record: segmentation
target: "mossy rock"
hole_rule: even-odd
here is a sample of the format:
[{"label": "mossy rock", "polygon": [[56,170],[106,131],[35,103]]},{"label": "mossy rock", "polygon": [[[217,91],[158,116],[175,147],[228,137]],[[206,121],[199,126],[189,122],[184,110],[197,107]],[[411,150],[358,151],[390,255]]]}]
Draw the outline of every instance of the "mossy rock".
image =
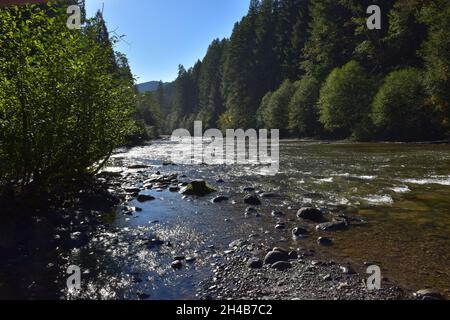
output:
[{"label": "mossy rock", "polygon": [[193,181],[181,190],[180,193],[184,195],[207,196],[206,195],[216,192],[217,191],[213,188],[207,185],[207,183],[203,180],[196,180],[194,181]]}]

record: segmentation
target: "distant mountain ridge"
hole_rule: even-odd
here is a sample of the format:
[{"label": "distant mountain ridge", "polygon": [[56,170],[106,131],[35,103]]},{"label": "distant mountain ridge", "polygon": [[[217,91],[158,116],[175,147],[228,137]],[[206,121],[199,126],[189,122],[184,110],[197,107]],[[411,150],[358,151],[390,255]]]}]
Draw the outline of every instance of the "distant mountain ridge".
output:
[{"label": "distant mountain ridge", "polygon": [[150,92],[152,92],[156,91],[159,85],[160,81],[148,81],[150,82],[140,83],[142,84],[137,84],[136,87],[139,93]]}]

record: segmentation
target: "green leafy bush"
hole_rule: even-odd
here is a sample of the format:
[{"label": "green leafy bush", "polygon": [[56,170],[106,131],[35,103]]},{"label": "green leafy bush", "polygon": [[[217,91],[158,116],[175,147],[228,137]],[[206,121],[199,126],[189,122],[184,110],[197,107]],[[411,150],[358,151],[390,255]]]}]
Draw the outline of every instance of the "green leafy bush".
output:
[{"label": "green leafy bush", "polygon": [[294,84],[295,92],[289,104],[289,131],[296,136],[303,137],[312,137],[318,134],[321,126],[318,120],[319,116],[316,104],[319,97],[320,83],[314,77],[306,76]]},{"label": "green leafy bush", "polygon": [[67,15],[63,6],[41,5],[14,6],[0,9],[0,186],[25,187],[31,185],[46,186],[97,171],[108,158],[115,147],[122,143],[132,124],[130,114],[134,102],[134,91],[130,80],[123,77],[120,67],[116,63],[113,48],[102,19],[99,15],[80,30],[69,30],[66,25]]},{"label": "green leafy bush", "polygon": [[365,71],[357,61],[351,61],[341,68],[334,69],[328,77],[321,89],[318,103],[321,115],[320,120],[326,130],[340,133],[344,138],[359,131],[359,127],[367,125],[370,113],[370,105],[373,95],[373,82]]},{"label": "green leafy bush", "polygon": [[373,101],[372,119],[378,130],[381,138],[391,140],[398,140],[405,141],[422,139],[426,140],[438,136],[440,130],[433,122],[433,109],[426,104],[426,90],[423,81],[423,72],[417,69],[411,68],[391,72],[385,79]]},{"label": "green leafy bush", "polygon": [[287,117],[289,101],[291,100],[294,89],[293,84],[289,80],[285,80],[278,90],[268,96],[267,95],[263,98],[262,103],[258,112],[258,116],[261,126],[270,129],[279,129],[283,131],[287,128],[288,117]]}]

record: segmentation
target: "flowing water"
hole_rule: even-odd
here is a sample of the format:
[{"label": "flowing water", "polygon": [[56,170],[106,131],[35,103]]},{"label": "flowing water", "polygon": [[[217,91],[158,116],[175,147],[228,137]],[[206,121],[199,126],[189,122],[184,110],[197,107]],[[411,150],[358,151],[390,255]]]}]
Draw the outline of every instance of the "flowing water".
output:
[{"label": "flowing water", "polygon": [[[375,143],[335,143],[292,141],[282,141],[280,151],[280,171],[275,177],[258,174],[258,167],[254,165],[242,166],[181,166],[170,169],[185,174],[191,178],[205,178],[213,184],[218,179],[226,180],[226,185],[220,189],[225,194],[232,195],[244,186],[255,186],[265,191],[273,191],[287,196],[287,201],[278,205],[296,208],[307,205],[337,209],[363,217],[369,224],[332,235],[336,241],[332,249],[327,249],[331,254],[351,258],[356,261],[369,261],[379,263],[385,276],[390,277],[411,288],[434,287],[448,293],[450,286],[450,145]],[[135,149],[125,154],[115,154],[113,161],[135,162],[158,166],[162,160],[170,160],[170,153],[173,146],[168,142],[157,142],[151,146]],[[244,220],[240,228],[228,228],[222,231],[225,238],[232,239],[245,232],[245,228],[256,228],[246,224],[256,224]],[[273,222],[257,222],[261,228],[271,230]],[[239,206],[222,209],[241,214]]]},{"label": "flowing water", "polygon": [[[449,296],[450,285],[450,145],[331,143],[308,141],[282,141],[280,148],[280,172],[274,176],[265,175],[258,165],[162,165],[170,159],[174,147],[171,142],[161,140],[146,146],[116,151],[105,171],[118,171],[125,177],[129,187],[141,187],[143,181],[159,170],[162,174],[177,173],[181,180],[204,179],[222,194],[230,197],[230,202],[215,205],[209,201],[214,195],[202,198],[183,198],[180,194],[162,190],[141,191],[157,199],[143,204],[131,199],[128,205],[142,207],[142,211],[130,216],[121,214],[121,207],[105,217],[106,227],[91,233],[89,242],[67,248],[43,249],[49,245],[35,240],[25,246],[32,252],[27,259],[9,259],[7,264],[0,268],[0,297],[64,298],[137,299],[184,299],[195,298],[195,286],[202,280],[209,278],[218,259],[226,259],[228,244],[237,239],[246,239],[253,234],[265,246],[278,245],[295,247],[312,246],[330,256],[350,260],[362,266],[365,261],[379,264],[384,276],[412,289],[434,287]],[[367,223],[352,227],[348,230],[329,234],[335,240],[332,247],[318,249],[315,244],[316,235],[299,243],[291,240],[290,231],[298,222],[295,217],[296,209],[309,205],[362,217]],[[261,218],[244,217],[243,188],[251,186],[258,191],[272,192],[282,195],[281,199],[264,200]],[[75,294],[65,290],[67,265],[78,265],[82,270],[82,291]],[[270,212],[276,209],[284,210],[288,227],[285,231],[274,229],[275,221]],[[193,256],[197,258],[195,263],[185,264],[182,270],[172,270],[171,263],[176,255]],[[160,247],[148,246],[148,239],[160,238],[167,244]],[[0,248],[12,237],[5,233],[0,236]],[[148,169],[129,169],[136,164],[147,165]],[[70,236],[76,238],[80,236],[72,230]]]}]

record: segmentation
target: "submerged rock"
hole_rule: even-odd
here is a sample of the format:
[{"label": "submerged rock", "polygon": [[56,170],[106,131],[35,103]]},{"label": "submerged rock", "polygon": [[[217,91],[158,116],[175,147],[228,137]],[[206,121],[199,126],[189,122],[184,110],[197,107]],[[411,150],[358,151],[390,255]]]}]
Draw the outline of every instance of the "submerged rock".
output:
[{"label": "submerged rock", "polygon": [[317,241],[318,244],[321,245],[325,246],[329,246],[333,244],[333,242],[330,238],[324,237],[319,237]]},{"label": "submerged rock", "polygon": [[176,186],[169,186],[169,191],[172,192],[178,192],[180,191],[180,187]]},{"label": "submerged rock", "polygon": [[249,205],[261,205],[261,202],[259,198],[255,195],[249,195],[244,198],[244,203],[248,204]]},{"label": "submerged rock", "polygon": [[445,298],[442,294],[435,290],[431,289],[423,289],[414,293],[414,297],[417,299],[422,300],[445,300]]},{"label": "submerged rock", "polygon": [[172,262],[171,267],[174,269],[181,269],[183,265],[181,261],[180,260],[176,260]]},{"label": "submerged rock", "polygon": [[151,201],[155,200],[155,197],[148,195],[140,195],[137,197],[137,201],[142,203],[145,202]]},{"label": "submerged rock", "polygon": [[319,209],[310,207],[305,207],[307,208],[301,208],[297,213],[297,217],[305,220],[309,220],[315,222],[322,222],[323,220],[323,213]]},{"label": "submerged rock", "polygon": [[289,260],[289,256],[288,253],[280,251],[270,251],[266,256],[264,260],[264,264],[268,264],[271,265],[277,262],[283,261],[287,261]]},{"label": "submerged rock", "polygon": [[205,196],[212,193],[216,192],[216,190],[209,186],[207,184],[204,180],[195,180],[190,183],[179,192],[184,195]]},{"label": "submerged rock", "polygon": [[225,202],[229,200],[229,198],[225,196],[218,196],[214,198],[210,201],[213,203],[218,203]]},{"label": "submerged rock", "polygon": [[285,215],[284,212],[280,211],[272,211],[272,216],[283,216]]},{"label": "submerged rock", "polygon": [[332,231],[338,231],[346,229],[348,227],[348,223],[345,221],[339,221],[335,220],[335,221],[324,223],[317,225],[316,228],[317,231],[323,231],[327,232]]},{"label": "submerged rock", "polygon": [[295,238],[299,238],[307,236],[308,232],[306,229],[299,227],[297,227],[292,230],[292,234]]}]

